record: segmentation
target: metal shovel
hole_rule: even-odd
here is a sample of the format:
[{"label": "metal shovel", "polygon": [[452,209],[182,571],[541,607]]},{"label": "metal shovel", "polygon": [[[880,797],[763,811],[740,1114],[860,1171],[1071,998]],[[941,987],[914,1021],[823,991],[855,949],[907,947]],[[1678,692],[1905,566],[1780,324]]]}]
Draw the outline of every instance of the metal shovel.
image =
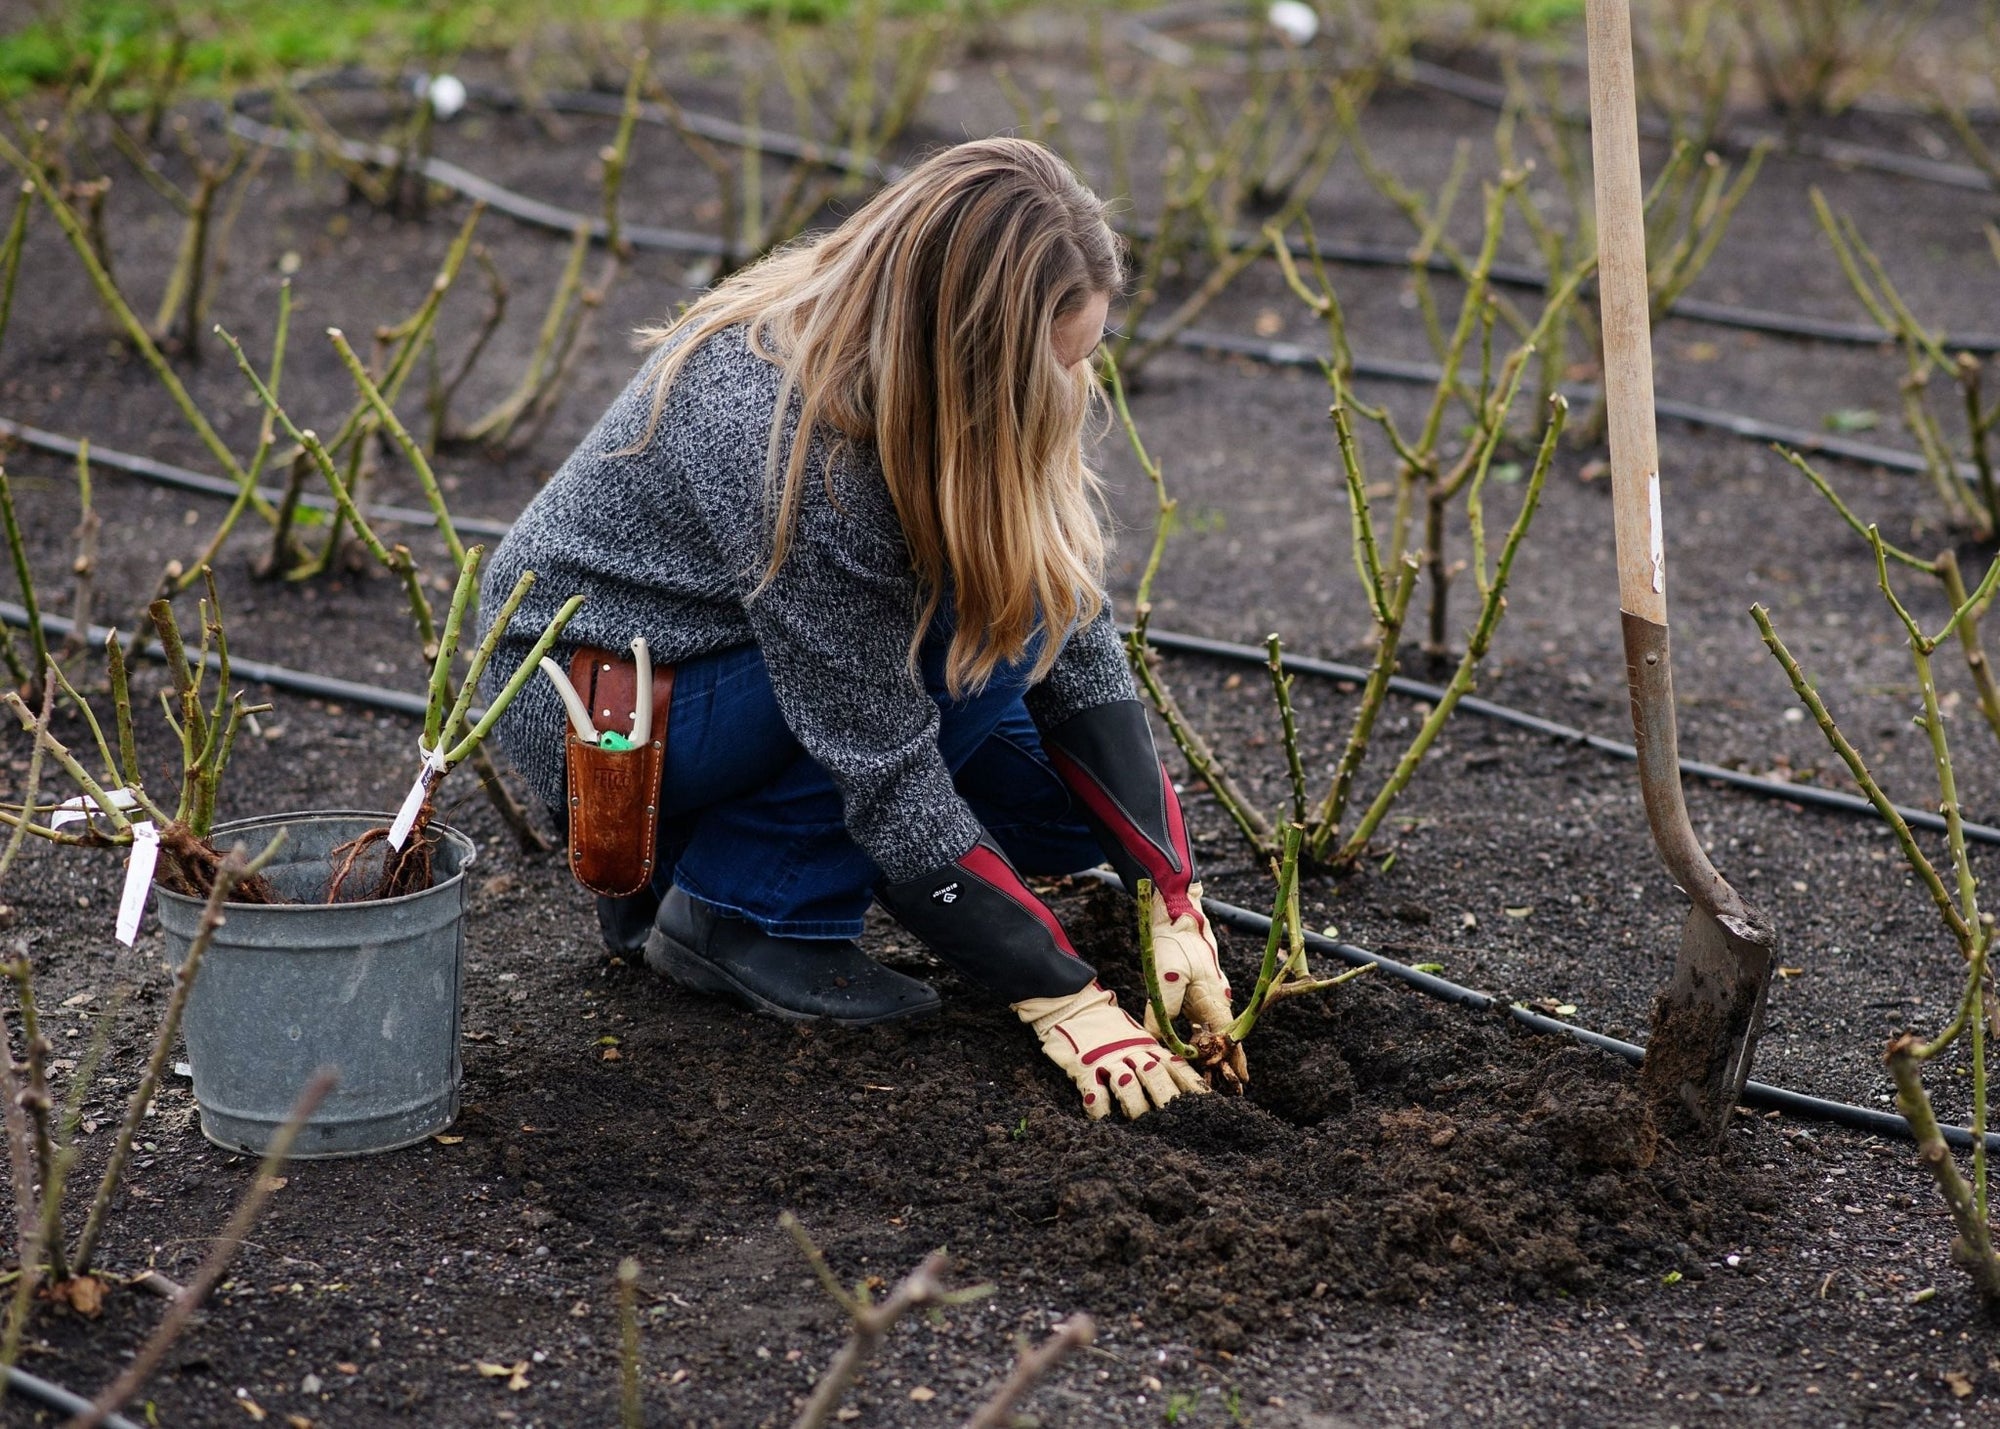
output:
[{"label": "metal shovel", "polygon": [[1604,366],[1623,636],[1642,794],[1653,838],[1666,868],[1692,901],[1672,980],[1655,1004],[1641,1083],[1660,1129],[1685,1142],[1712,1144],[1720,1139],[1750,1070],[1763,1019],[1775,943],[1775,930],[1715,871],[1691,826],[1680,782],[1665,589],[1665,567],[1651,359],[1648,285],[1629,0],[1587,0],[1586,14]]}]

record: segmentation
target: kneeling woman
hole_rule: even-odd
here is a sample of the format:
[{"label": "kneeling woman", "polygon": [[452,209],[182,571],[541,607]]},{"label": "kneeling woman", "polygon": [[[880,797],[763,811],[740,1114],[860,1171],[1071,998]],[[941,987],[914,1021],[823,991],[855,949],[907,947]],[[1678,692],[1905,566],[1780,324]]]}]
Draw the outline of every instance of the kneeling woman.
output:
[{"label": "kneeling woman", "polygon": [[[646,339],[654,355],[515,525],[486,572],[484,608],[490,613],[524,568],[541,574],[513,629],[536,630],[564,596],[587,596],[566,637],[576,645],[622,649],[636,636],[673,667],[654,891],[599,904],[606,940],[678,982],[783,1018],[857,1026],[921,1015],[939,1005],[931,987],[874,962],[855,943],[872,897],[960,973],[1007,1001],[1076,1084],[1092,1117],[1118,1106],[1130,1117],[1205,1084],[1117,1005],[1021,876],[1072,873],[1108,857],[1130,885],[1147,876],[1166,1003],[1227,1004],[1178,802],[1159,760],[1101,589],[1103,538],[1079,439],[1095,393],[1089,363],[1122,272],[1101,202],[1042,146],[997,138],[946,149],[888,187],[831,234],[789,248],[730,278]],[[504,746],[552,808],[564,808],[564,708],[551,682],[535,680],[500,725]],[[527,651],[515,640],[496,656],[488,680],[502,681]]]}]

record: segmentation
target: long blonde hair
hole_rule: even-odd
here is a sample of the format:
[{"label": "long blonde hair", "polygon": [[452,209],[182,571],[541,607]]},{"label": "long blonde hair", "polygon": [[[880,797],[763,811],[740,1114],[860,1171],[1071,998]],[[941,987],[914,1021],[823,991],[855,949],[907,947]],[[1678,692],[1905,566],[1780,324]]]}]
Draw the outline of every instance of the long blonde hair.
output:
[{"label": "long blonde hair", "polygon": [[[948,596],[956,619],[945,668],[954,695],[981,687],[1001,663],[1020,660],[1043,630],[1032,677],[1047,673],[1070,626],[1098,616],[1105,541],[1097,516],[1097,477],[1083,461],[1079,439],[1098,389],[1088,362],[1064,369],[1052,350],[1053,324],[1122,284],[1121,260],[1101,202],[1054,153],[1028,140],[995,137],[942,150],[881,191],[836,230],[785,249],[726,279],[669,325],[641,330],[646,348],[677,344],[655,370],[650,438],[681,363],[707,336],[747,322],[751,350],[784,369],[767,452],[773,551],[763,577],[767,584],[784,561],[801,501],[810,431],[822,422],[848,442],[872,441],[924,596],[910,657]],[[799,426],[783,471],[779,470],[785,417],[795,392],[801,397]]]}]

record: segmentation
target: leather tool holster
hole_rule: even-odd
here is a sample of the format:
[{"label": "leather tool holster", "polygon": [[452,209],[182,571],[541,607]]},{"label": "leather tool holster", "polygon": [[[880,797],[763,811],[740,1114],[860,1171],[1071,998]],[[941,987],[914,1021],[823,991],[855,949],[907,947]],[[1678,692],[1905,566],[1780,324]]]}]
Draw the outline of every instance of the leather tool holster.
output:
[{"label": "leather tool holster", "polygon": [[[645,745],[627,750],[612,750],[585,744],[570,727],[565,729],[570,864],[576,881],[602,897],[626,897],[650,885],[655,869],[660,797],[674,677],[672,665],[655,665],[653,672],[653,724]],[[637,666],[629,653],[584,646],[573,652],[567,673],[599,730],[626,733],[632,729]]]}]

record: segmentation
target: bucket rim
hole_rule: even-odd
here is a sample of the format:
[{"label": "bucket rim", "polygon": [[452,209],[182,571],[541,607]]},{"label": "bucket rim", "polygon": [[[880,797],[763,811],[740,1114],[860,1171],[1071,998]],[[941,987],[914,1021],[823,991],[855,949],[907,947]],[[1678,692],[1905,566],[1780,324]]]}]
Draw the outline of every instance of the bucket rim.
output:
[{"label": "bucket rim", "polygon": [[[254,910],[260,915],[324,914],[330,909],[350,907],[387,908],[430,897],[463,880],[467,869],[477,860],[478,844],[468,835],[447,824],[434,822],[427,827],[462,849],[457,871],[426,889],[389,899],[354,900],[350,903],[279,903],[270,904],[225,902],[224,908]],[[317,809],[228,820],[211,828],[210,840],[229,832],[245,832],[274,825],[299,823],[312,820],[363,819],[387,825],[393,823],[395,814],[372,810]],[[180,893],[155,883],[152,891],[160,898],[195,909],[203,907],[207,900]]]}]

